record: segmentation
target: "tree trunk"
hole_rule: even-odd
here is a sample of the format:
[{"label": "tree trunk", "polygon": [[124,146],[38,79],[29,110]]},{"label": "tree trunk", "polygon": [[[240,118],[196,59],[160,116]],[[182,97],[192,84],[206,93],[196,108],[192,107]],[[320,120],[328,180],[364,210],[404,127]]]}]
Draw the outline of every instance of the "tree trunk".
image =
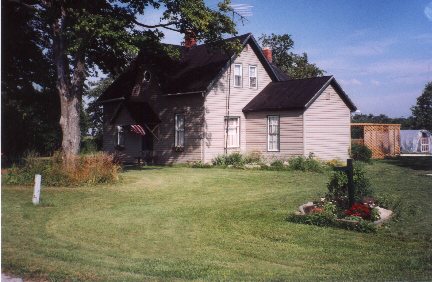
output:
[{"label": "tree trunk", "polygon": [[81,135],[80,137],[80,113],[81,101],[75,96],[68,95],[68,93],[63,93],[59,92],[60,97],[61,111],[60,124],[62,131],[62,150],[65,155],[66,160],[68,160],[79,153]]},{"label": "tree trunk", "polygon": [[72,78],[70,74],[70,63],[66,53],[65,38],[64,38],[66,15],[66,9],[62,6],[59,18],[52,23],[54,60],[56,67],[57,80],[56,84],[58,93],[60,98],[61,116],[59,121],[62,131],[62,142],[63,162],[67,167],[75,166],[75,157],[79,152],[81,135],[80,128],[80,111],[82,100],[82,94],[85,77],[85,61],[83,48],[80,48],[75,55],[75,62]]}]

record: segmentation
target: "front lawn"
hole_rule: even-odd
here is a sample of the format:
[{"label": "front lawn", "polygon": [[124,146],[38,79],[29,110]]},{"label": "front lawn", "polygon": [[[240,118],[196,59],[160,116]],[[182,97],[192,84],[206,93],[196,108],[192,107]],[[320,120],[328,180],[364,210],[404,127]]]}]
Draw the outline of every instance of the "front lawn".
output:
[{"label": "front lawn", "polygon": [[283,219],[301,204],[325,193],[327,174],[286,171],[248,171],[232,169],[196,169],[181,167],[169,167],[132,170],[123,173],[123,182],[114,186],[106,186],[75,188],[42,188],[43,205],[35,207],[31,204],[32,187],[2,186],[2,270],[19,275],[57,280],[117,280],[126,281],[190,279],[207,280],[303,280],[321,279],[340,280],[432,280],[431,254],[432,250],[432,178],[423,171],[389,162],[376,162],[367,167],[378,194],[387,195],[394,202],[400,200],[402,214],[386,228],[382,229],[376,234],[367,234],[337,229],[289,223]]}]

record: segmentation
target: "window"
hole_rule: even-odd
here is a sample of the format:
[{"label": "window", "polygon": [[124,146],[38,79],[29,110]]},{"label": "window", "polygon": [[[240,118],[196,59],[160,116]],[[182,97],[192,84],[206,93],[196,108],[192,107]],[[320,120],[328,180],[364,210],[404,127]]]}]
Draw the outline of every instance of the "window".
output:
[{"label": "window", "polygon": [[234,67],[234,86],[237,87],[242,87],[242,65],[240,64],[235,64]]},{"label": "window", "polygon": [[240,132],[239,128],[239,124],[240,118],[238,117],[226,117],[225,120],[225,143],[228,149],[229,148],[235,148],[239,147]]},{"label": "window", "polygon": [[116,147],[124,147],[125,145],[125,132],[123,126],[117,126],[116,129]]},{"label": "window", "polygon": [[183,147],[184,145],[185,134],[184,125],[184,115],[180,114],[176,114],[175,117],[175,147]]},{"label": "window", "polygon": [[150,82],[151,78],[151,74],[150,72],[146,70],[145,72],[144,70],[143,79],[143,83],[146,82]]},{"label": "window", "polygon": [[279,116],[268,116],[268,151],[278,151],[280,150],[279,146],[280,134],[280,128],[279,123],[280,121]]},{"label": "window", "polygon": [[421,152],[425,153],[429,152],[429,142],[428,137],[424,137],[424,135],[425,135],[427,134],[423,134],[423,138],[422,136],[421,139]]},{"label": "window", "polygon": [[252,88],[257,88],[257,67],[255,66],[251,66],[250,64],[249,69],[249,87]]}]

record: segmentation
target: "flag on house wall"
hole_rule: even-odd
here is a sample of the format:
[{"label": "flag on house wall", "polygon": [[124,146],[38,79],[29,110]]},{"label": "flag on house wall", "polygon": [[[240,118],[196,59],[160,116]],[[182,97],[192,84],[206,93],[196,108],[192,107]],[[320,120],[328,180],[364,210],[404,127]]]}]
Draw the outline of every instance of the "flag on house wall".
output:
[{"label": "flag on house wall", "polygon": [[140,135],[145,136],[145,132],[144,128],[140,125],[131,125],[131,130],[132,132],[137,134]]}]

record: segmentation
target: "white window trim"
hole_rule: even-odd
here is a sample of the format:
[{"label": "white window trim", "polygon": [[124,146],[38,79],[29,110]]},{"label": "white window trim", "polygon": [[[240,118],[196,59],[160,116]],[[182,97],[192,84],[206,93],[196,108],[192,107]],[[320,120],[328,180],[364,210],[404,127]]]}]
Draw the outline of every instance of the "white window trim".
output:
[{"label": "white window trim", "polygon": [[[184,114],[175,114],[175,144],[174,142],[175,147],[180,147],[180,146],[184,147],[185,145],[185,118]],[[183,136],[182,145],[181,144],[179,141],[180,141],[178,137],[178,132],[179,132],[181,131],[183,132]],[[179,117],[182,117],[183,121],[183,125],[181,129],[180,127],[179,129],[178,124]]]},{"label": "white window trim", "polygon": [[[243,73],[242,64],[234,64],[233,79],[233,86],[237,88],[242,88],[243,86]],[[236,81],[235,79],[236,75],[235,74],[235,70],[236,66],[240,66],[240,85],[236,85]]]},{"label": "white window trim", "polygon": [[[267,118],[267,151],[272,152],[280,152],[280,116],[278,115],[268,115]],[[278,126],[277,143],[277,149],[270,149],[270,118],[273,118],[276,117],[278,121]]]},{"label": "white window trim", "polygon": [[[249,88],[256,89],[258,88],[258,69],[256,65],[249,65],[249,69],[248,70],[249,74],[249,78],[248,80],[249,84]],[[251,80],[251,68],[255,68],[255,73],[256,83],[255,87],[252,87],[250,82]]]},{"label": "white window trim", "polygon": [[[224,148],[226,145],[226,148],[240,148],[240,136],[241,132],[240,123],[240,117],[238,116],[225,116],[224,123],[224,137],[225,135],[224,142]],[[237,144],[236,146],[230,146],[228,143],[228,134],[229,130],[228,125],[229,127],[229,119],[237,119],[237,125],[238,131],[237,129],[237,134],[236,138]]]}]

